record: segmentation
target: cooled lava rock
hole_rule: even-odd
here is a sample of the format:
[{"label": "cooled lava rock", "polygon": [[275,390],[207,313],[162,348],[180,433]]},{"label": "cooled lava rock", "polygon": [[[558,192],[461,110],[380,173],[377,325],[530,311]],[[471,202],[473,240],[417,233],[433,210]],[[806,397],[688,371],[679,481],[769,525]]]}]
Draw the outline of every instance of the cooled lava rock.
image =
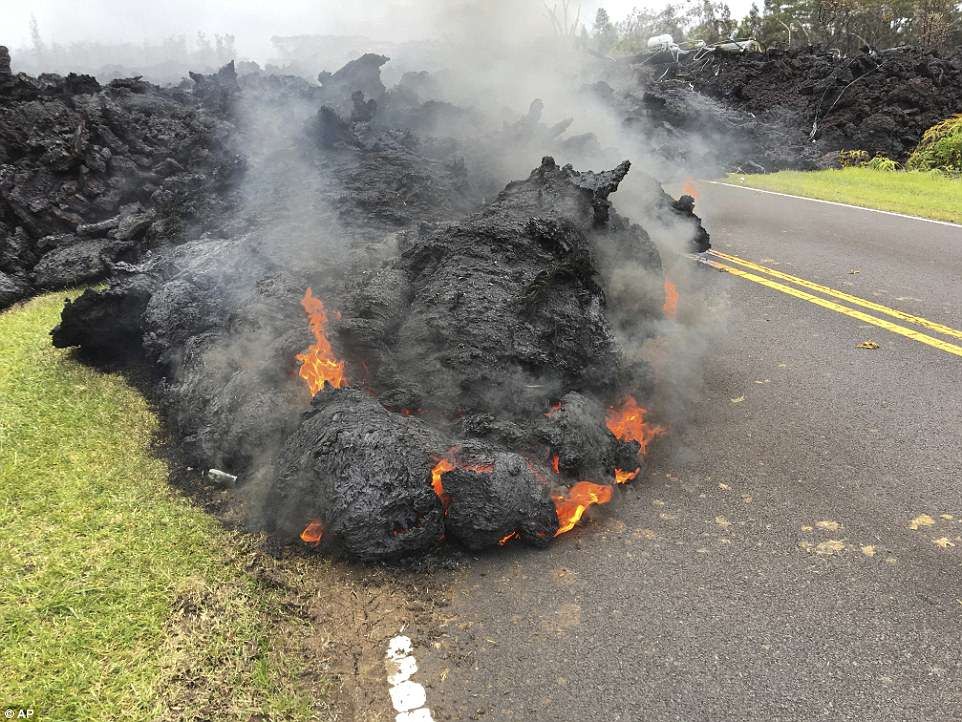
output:
[{"label": "cooled lava rock", "polygon": [[314,397],[312,407],[286,441],[278,461],[278,473],[269,502],[278,531],[291,536],[303,530],[306,519],[321,519],[330,542],[354,557],[362,559],[388,558],[411,554],[436,545],[446,533],[474,550],[497,545],[498,541],[516,530],[533,543],[546,543],[558,528],[548,484],[536,478],[520,455],[477,443],[471,444],[473,456],[482,454],[492,462],[482,471],[455,468],[443,475],[445,493],[451,499],[448,504],[431,489],[432,470],[454,442],[420,419],[389,412],[377,400],[358,390],[326,388]]},{"label": "cooled lava rock", "polygon": [[[362,282],[344,305],[338,328],[350,353],[368,361],[375,390],[394,406],[474,413],[495,412],[501,416],[525,415],[574,388],[609,394],[628,378],[646,379],[645,368],[623,369],[605,311],[605,299],[593,247],[604,243],[611,206],[607,199],[629,170],[627,161],[608,173],[580,173],[547,157],[527,180],[510,184],[489,206],[457,223],[401,240],[399,259]],[[632,251],[640,256],[652,256],[652,243],[643,230],[635,226]],[[658,314],[658,307],[647,309],[650,315]]]},{"label": "cooled lava rock", "polygon": [[[616,212],[609,198],[630,170],[627,161],[604,172],[579,172],[548,157],[527,178],[510,183],[488,203],[479,189],[491,187],[490,168],[476,173],[464,160],[458,140],[421,137],[411,128],[387,124],[418,117],[411,94],[381,93],[372,78],[381,61],[371,57],[348,72],[331,74],[322,87],[262,74],[240,78],[211,102],[229,101],[248,155],[236,214],[221,214],[212,232],[156,246],[136,257],[98,255],[110,276],[107,290],[89,290],[67,306],[53,335],[55,346],[79,346],[83,359],[115,365],[144,364],[154,381],[154,397],[185,463],[238,475],[252,524],[290,542],[310,524],[320,524],[323,544],[358,559],[384,559],[421,553],[447,538],[478,550],[516,539],[535,545],[547,544],[559,529],[554,497],[586,476],[609,485],[615,470],[639,467],[638,444],[617,440],[605,425],[604,409],[631,393],[644,401],[651,389],[650,371],[632,350],[653,332],[664,302],[660,254],[644,229]],[[64,228],[40,245],[55,248],[102,242],[135,243],[153,233],[142,216],[166,211],[137,197],[134,205]],[[309,287],[326,304],[330,352],[343,361],[346,385],[309,393],[296,358],[316,340],[300,303]],[[689,202],[676,203],[652,181],[644,213],[678,222],[696,246],[708,239]],[[506,131],[517,138],[532,133],[547,143],[537,104],[523,123]],[[475,156],[503,136],[504,130],[476,139]],[[163,166],[176,174],[191,161],[185,157]],[[351,101],[346,115],[332,96]],[[551,454],[559,455],[559,471],[551,470]]]},{"label": "cooled lava rock", "polygon": [[[792,168],[811,169],[830,165],[839,151],[856,149],[904,161],[931,125],[962,111],[962,50],[945,54],[910,46],[843,57],[829,49],[809,46],[787,50],[773,49],[763,53],[692,55],[677,63],[638,58],[628,59],[610,79],[618,88],[600,82],[591,88],[593,94],[619,110],[629,124],[638,124],[661,155],[705,172],[733,170],[755,172]],[[633,77],[626,81],[624,74],[627,67],[633,68]]]},{"label": "cooled lava rock", "polygon": [[[236,177],[243,165],[229,141],[234,129],[224,116],[226,85],[232,82],[232,65],[214,76],[194,76],[200,93],[163,89],[137,79],[119,79],[103,87],[89,76],[44,74],[37,78],[9,73],[9,53],[0,47],[0,272],[18,280],[3,282],[0,309],[38,290],[56,289],[103,278],[115,262],[136,259],[148,248],[176,241],[186,223],[199,232],[225,207],[220,189]],[[62,239],[56,246],[42,242],[48,236]],[[216,103],[211,103],[215,88],[219,89]]]},{"label": "cooled lava rock", "polygon": [[717,55],[710,64],[684,68],[680,74],[700,92],[716,98],[741,111],[750,112],[762,121],[804,132],[814,140],[819,153],[849,149],[858,149],[904,161],[920,140],[923,132],[936,123],[962,111],[962,51],[957,49],[942,58],[938,52],[907,46],[842,58],[827,48],[811,47],[769,51],[763,54]]}]

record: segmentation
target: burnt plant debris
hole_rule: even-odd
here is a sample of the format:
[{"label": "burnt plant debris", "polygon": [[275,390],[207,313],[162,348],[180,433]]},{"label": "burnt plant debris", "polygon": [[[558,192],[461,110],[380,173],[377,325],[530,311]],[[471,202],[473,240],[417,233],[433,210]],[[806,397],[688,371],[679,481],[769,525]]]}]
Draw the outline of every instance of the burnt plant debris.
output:
[{"label": "burnt plant debris", "polygon": [[[232,183],[203,185],[192,202],[210,204],[205,227],[111,263],[108,288],[88,291],[66,306],[52,339],[60,347],[76,346],[90,362],[147,366],[171,437],[188,464],[235,475],[253,527],[266,529],[285,542],[301,539],[365,560],[425,554],[447,538],[475,550],[517,541],[546,545],[559,530],[559,502],[575,482],[592,478],[610,498],[616,472],[644,465],[638,441],[615,437],[606,425],[607,410],[627,397],[651,398],[652,372],[634,352],[661,323],[664,294],[660,253],[644,228],[616,212],[610,198],[631,170],[627,160],[605,171],[579,171],[546,155],[526,179],[498,184],[494,163],[473,162],[498,148],[587,151],[592,138],[566,135],[568,124],[542,124],[543,105],[536,102],[518,122],[489,130],[475,112],[419,97],[430,77],[408,74],[391,90],[380,84],[381,56],[366,55],[336,73],[321,73],[320,84],[257,72],[239,77],[230,69],[194,80],[187,104],[198,114],[207,113],[231,133],[216,140],[226,148],[248,148]],[[675,202],[651,179],[643,181],[645,217],[677,228],[678,253],[708,248],[708,237],[686,196]],[[311,398],[297,359],[320,342],[342,367],[344,382],[323,387]],[[480,128],[471,143],[438,134],[447,118]]]},{"label": "burnt plant debris", "polygon": [[[665,151],[707,166],[716,165],[721,170],[761,171],[788,168],[810,169],[834,165],[839,151],[858,149],[904,162],[929,126],[962,111],[962,50],[945,53],[908,46],[879,51],[868,49],[846,58],[829,49],[811,46],[787,50],[773,49],[760,53],[693,55],[677,63],[658,63],[635,57],[626,63],[635,74],[619,93],[601,88],[614,103],[620,104],[627,117],[661,125]],[[690,142],[692,137],[705,139],[705,146]]]}]

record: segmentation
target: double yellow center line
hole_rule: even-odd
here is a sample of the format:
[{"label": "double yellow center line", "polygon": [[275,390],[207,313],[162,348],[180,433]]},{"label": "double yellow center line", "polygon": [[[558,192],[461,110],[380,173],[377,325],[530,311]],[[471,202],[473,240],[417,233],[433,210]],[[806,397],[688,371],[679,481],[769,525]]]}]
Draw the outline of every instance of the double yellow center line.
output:
[{"label": "double yellow center line", "polygon": [[[801,289],[808,289],[899,320],[945,336],[962,339],[962,331],[828,287],[742,259],[732,255],[712,250],[706,263],[712,267],[864,322],[962,358],[962,346],[957,345],[844,305]],[[771,279],[774,278],[794,284],[790,286]],[[719,261],[714,258],[722,259],[743,268]]]}]

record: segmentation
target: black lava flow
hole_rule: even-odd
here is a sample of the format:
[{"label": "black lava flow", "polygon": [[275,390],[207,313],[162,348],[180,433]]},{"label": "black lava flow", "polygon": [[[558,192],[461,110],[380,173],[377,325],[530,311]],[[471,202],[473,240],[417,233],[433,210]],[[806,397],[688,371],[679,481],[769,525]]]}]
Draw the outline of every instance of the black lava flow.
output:
[{"label": "black lava flow", "polygon": [[[89,289],[65,307],[52,339],[57,347],[75,347],[87,363],[146,368],[166,427],[186,464],[237,474],[252,526],[291,542],[313,521],[323,530],[322,547],[364,560],[420,555],[449,539],[474,550],[494,547],[509,538],[537,546],[549,543],[559,528],[553,497],[580,479],[611,483],[615,470],[642,466],[638,442],[616,439],[606,426],[606,412],[630,394],[645,406],[655,384],[648,365],[626,350],[652,335],[663,316],[664,293],[660,254],[646,229],[616,212],[610,200],[631,170],[628,160],[594,173],[534,155],[530,176],[505,183],[488,160],[495,149],[583,159],[598,144],[590,134],[566,137],[567,123],[545,125],[539,101],[521,118],[491,131],[467,111],[432,96],[428,74],[407,74],[390,90],[379,79],[384,56],[366,55],[315,82],[255,72],[238,78],[232,65],[168,89],[130,78],[102,86],[88,76],[13,76],[5,50],[0,56],[0,236],[3,240],[0,291],[4,305],[35,292],[106,279],[106,289]],[[297,356],[315,341],[300,302],[309,287],[328,309],[327,336],[345,367],[346,384],[310,395],[298,372]],[[687,196],[675,201],[647,178],[647,217],[686,228],[689,241],[679,252],[707,250],[708,238]],[[447,459],[443,496],[432,486],[432,469]],[[443,136],[445,127],[472,128],[481,131]]]}]

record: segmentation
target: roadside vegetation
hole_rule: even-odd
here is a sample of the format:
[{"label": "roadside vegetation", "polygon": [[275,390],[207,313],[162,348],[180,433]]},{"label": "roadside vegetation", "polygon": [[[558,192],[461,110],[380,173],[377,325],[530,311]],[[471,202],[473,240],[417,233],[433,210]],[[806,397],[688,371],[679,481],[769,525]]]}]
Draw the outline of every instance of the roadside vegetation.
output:
[{"label": "roadside vegetation", "polygon": [[907,168],[911,170],[939,170],[962,175],[962,114],[958,114],[935,125],[927,130],[918,146],[907,161]]},{"label": "roadside vegetation", "polygon": [[769,174],[731,174],[727,179],[729,183],[796,195],[850,204],[875,209],[890,211],[950,222],[962,223],[962,180],[936,171],[905,171],[887,172],[868,167],[846,167],[848,168],[814,171],[785,171]]},{"label": "roadside vegetation", "polygon": [[837,159],[842,168],[817,171],[784,171],[761,175],[729,174],[729,182],[756,188],[902,213],[962,224],[962,114],[946,119],[927,130],[918,146],[909,157],[904,167],[895,160],[882,156],[870,157],[864,150],[842,151]]},{"label": "roadside vegetation", "polygon": [[291,564],[282,569],[256,549],[256,538],[226,531],[217,521],[168,487],[166,465],[150,452],[158,422],[142,397],[119,376],[91,370],[50,345],[48,331],[56,322],[64,293],[39,298],[0,314],[0,510],[5,528],[0,543],[0,698],[6,704],[29,705],[42,720],[318,720],[330,689],[303,602],[293,595],[298,583]]}]

